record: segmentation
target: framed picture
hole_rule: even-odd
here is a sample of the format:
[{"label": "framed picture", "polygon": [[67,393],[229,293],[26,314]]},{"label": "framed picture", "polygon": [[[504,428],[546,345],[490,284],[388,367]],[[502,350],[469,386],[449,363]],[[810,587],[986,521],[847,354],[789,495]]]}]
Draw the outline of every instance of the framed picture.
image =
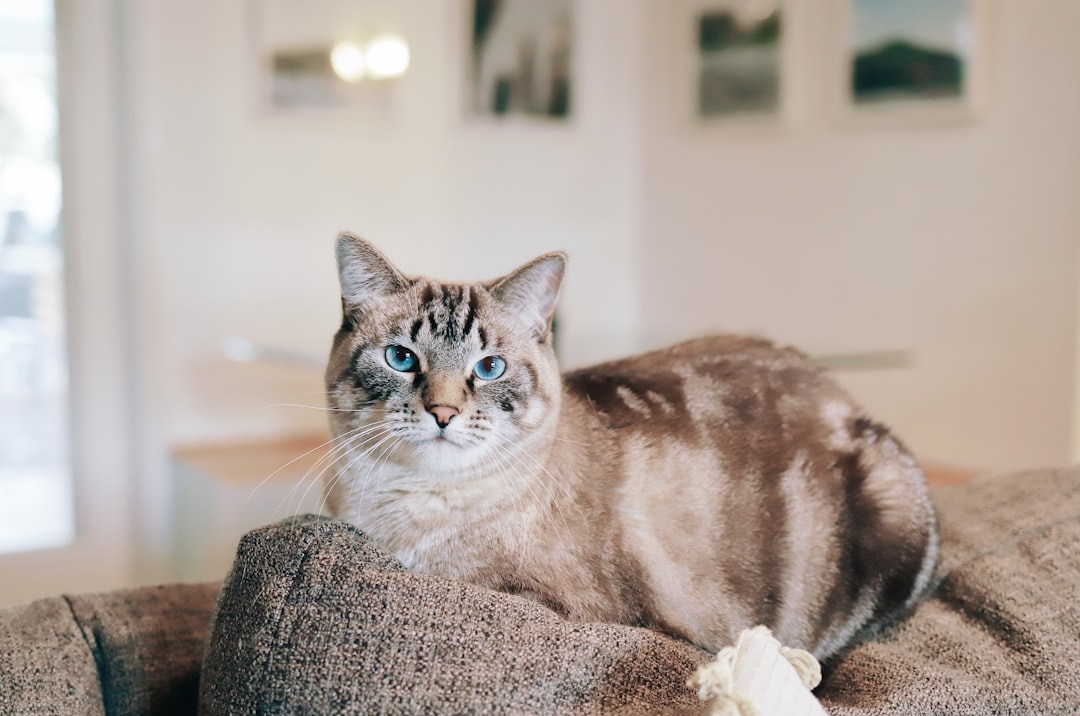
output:
[{"label": "framed picture", "polygon": [[693,27],[695,60],[693,73],[696,86],[693,99],[697,117],[702,120],[757,117],[778,117],[782,108],[782,13],[779,0],[712,0],[692,4],[689,19]]},{"label": "framed picture", "polygon": [[839,23],[843,86],[841,103],[848,118],[861,122],[912,125],[972,120],[982,106],[986,87],[986,4],[984,0],[840,0]]},{"label": "framed picture", "polygon": [[388,107],[396,80],[407,72],[410,61],[408,44],[396,28],[396,14],[382,6],[388,3],[358,3],[345,0],[308,0],[302,4],[291,0],[248,0],[250,24],[253,35],[255,74],[260,110],[268,114],[324,113],[378,109]]},{"label": "framed picture", "polygon": [[467,113],[475,117],[502,118],[516,117],[560,121],[572,117],[574,96],[574,34],[575,0],[469,0],[469,51],[466,95]]}]

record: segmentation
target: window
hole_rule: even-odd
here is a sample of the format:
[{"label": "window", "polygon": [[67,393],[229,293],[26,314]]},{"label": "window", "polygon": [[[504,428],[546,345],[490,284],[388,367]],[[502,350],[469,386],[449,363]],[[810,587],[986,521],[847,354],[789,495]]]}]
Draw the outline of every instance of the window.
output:
[{"label": "window", "polygon": [[72,480],[68,455],[67,368],[63,287],[63,256],[60,233],[61,184],[58,157],[58,121],[54,17],[52,0],[0,0],[0,552],[16,552],[70,544],[74,536]]}]

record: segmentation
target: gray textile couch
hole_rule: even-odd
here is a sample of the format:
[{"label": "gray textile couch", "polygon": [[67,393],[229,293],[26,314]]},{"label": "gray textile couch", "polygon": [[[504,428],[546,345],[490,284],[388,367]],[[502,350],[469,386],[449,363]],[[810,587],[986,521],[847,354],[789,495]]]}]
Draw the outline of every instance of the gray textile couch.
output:
[{"label": "gray textile couch", "polygon": [[173,585],[89,595],[43,599],[26,606],[0,611],[0,714],[9,715],[195,714],[200,668],[219,584]]},{"label": "gray textile couch", "polygon": [[[708,655],[684,643],[641,629],[613,625],[568,623],[540,605],[448,580],[410,573],[347,524],[312,519],[275,524],[244,537],[231,573],[219,594],[217,585],[184,585],[45,600],[0,613],[0,714],[194,714],[200,699],[203,714],[520,713],[701,713],[684,680]],[[831,714],[1080,714],[1080,469],[1027,472],[934,491],[943,530],[943,558],[936,592],[907,622],[847,652],[832,665],[816,693]]]}]

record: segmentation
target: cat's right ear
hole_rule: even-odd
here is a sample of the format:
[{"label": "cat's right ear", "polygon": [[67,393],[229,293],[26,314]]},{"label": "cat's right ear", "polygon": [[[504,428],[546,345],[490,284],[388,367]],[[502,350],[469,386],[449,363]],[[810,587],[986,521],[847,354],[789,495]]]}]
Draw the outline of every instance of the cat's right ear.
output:
[{"label": "cat's right ear", "polygon": [[387,258],[366,240],[347,232],[342,232],[337,239],[336,255],[343,302],[347,309],[359,309],[372,299],[389,294],[404,291],[410,282],[391,264]]}]

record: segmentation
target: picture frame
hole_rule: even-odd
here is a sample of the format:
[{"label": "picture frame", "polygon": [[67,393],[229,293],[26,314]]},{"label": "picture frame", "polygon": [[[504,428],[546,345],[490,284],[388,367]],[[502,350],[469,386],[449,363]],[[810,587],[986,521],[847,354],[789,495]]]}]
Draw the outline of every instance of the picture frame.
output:
[{"label": "picture frame", "polygon": [[696,128],[725,127],[777,128],[787,122],[790,110],[791,81],[789,64],[792,60],[785,20],[788,8],[785,0],[679,0],[677,16],[673,21],[673,42],[680,60],[674,70],[678,79],[673,103],[686,119],[686,123]]},{"label": "picture frame", "polygon": [[517,122],[557,125],[571,122],[574,118],[577,87],[576,48],[577,0],[465,0],[465,70],[463,74],[463,113],[470,120],[486,122]]},{"label": "picture frame", "polygon": [[987,55],[990,12],[988,0],[835,0],[834,16],[836,59],[835,103],[843,125],[884,128],[915,128],[975,122],[985,108],[988,91],[989,59]]},{"label": "picture frame", "polygon": [[409,66],[409,49],[396,14],[387,2],[350,2],[346,0],[313,0],[300,4],[287,0],[247,0],[250,51],[255,103],[259,115],[266,117],[354,117],[367,114],[383,115],[393,106],[396,88]]}]

